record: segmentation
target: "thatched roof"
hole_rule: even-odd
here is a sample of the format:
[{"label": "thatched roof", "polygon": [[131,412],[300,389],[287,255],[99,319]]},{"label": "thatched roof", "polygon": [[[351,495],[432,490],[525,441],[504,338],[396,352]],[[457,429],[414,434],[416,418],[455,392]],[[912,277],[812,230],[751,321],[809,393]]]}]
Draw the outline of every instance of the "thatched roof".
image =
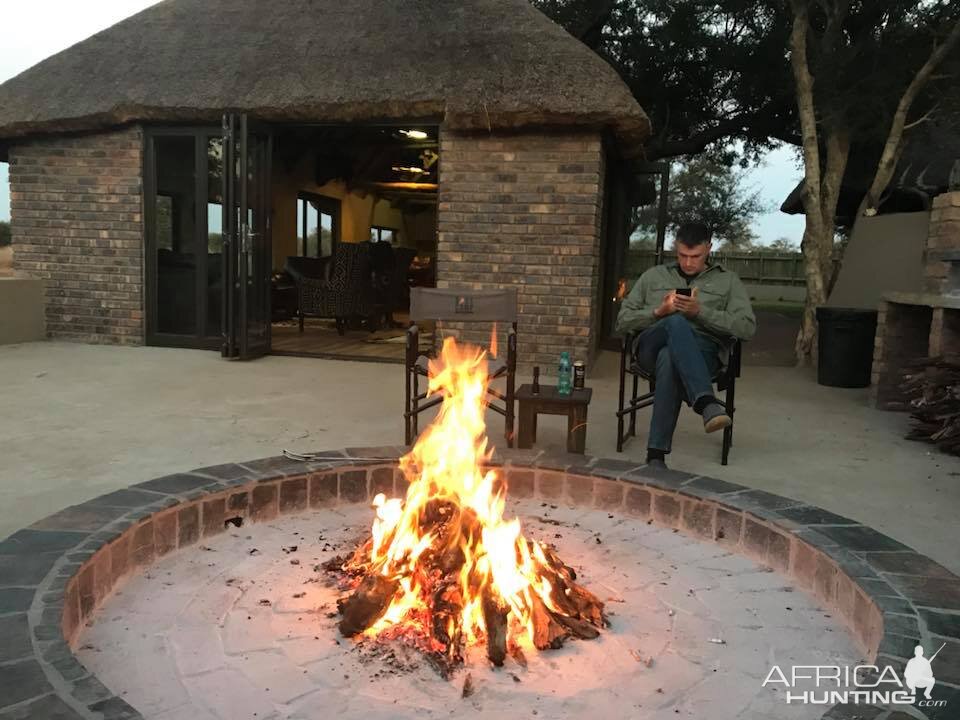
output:
[{"label": "thatched roof", "polygon": [[458,129],[591,126],[612,128],[625,154],[635,155],[649,132],[649,120],[611,66],[523,0],[164,0],[42,62],[0,86],[0,149],[28,135],[93,130],[139,121],[218,122],[223,109],[244,110],[266,121],[309,122],[349,122],[438,119]]}]

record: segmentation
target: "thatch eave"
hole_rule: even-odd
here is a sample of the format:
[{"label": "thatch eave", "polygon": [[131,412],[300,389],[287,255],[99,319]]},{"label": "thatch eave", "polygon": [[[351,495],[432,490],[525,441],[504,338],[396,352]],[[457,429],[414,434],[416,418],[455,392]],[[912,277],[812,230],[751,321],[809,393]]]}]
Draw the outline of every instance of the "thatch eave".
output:
[{"label": "thatch eave", "polygon": [[[247,112],[251,117],[264,122],[282,124],[307,123],[341,124],[412,123],[440,124],[447,129],[457,131],[525,131],[534,130],[555,131],[612,129],[623,156],[630,159],[640,157],[644,142],[650,133],[650,121],[642,114],[629,120],[604,112],[564,114],[532,110],[499,111],[489,112],[483,109],[455,109],[431,102],[397,103],[358,103],[331,105],[305,104],[297,106],[226,109]],[[162,108],[138,105],[121,105],[108,112],[49,120],[14,122],[0,129],[0,160],[6,161],[8,148],[21,141],[58,135],[95,133],[135,124],[197,124],[220,125],[223,111],[189,107]]]}]

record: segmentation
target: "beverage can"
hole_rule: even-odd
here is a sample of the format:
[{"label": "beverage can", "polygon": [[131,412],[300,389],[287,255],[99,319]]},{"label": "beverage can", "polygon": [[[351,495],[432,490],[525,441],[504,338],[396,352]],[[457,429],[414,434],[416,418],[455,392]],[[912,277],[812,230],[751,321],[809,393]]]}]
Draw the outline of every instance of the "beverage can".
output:
[{"label": "beverage can", "polygon": [[585,365],[583,361],[576,361],[573,365],[573,385],[574,389],[584,389],[585,385]]}]

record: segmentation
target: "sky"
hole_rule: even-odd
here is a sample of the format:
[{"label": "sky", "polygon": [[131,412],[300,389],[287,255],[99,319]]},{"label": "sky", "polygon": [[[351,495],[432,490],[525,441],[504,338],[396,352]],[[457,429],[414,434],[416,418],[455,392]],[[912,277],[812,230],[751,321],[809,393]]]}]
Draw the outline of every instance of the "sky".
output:
[{"label": "sky", "polygon": [[[98,0],[82,2],[75,0],[0,0],[4,31],[0,46],[0,83],[14,76],[38,62],[147,7],[155,4],[156,0]],[[753,226],[761,244],[768,244],[783,235],[799,244],[803,229],[803,216],[788,216],[778,211],[779,205],[800,179],[802,173],[798,170],[793,151],[787,147],[770,152],[763,164],[750,172],[747,182],[761,191],[761,197],[770,208]],[[10,220],[8,165],[0,162],[0,220]]]}]

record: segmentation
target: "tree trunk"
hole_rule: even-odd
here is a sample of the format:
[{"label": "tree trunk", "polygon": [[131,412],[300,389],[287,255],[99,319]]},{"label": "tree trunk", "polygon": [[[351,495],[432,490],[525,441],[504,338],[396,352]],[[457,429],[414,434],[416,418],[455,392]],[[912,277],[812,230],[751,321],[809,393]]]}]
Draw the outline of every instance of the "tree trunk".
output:
[{"label": "tree trunk", "polygon": [[801,248],[804,257],[807,282],[807,297],[795,348],[798,365],[806,362],[813,351],[816,334],[815,307],[825,301],[822,251],[823,245],[819,141],[813,91],[813,78],[810,72],[807,57],[808,7],[806,0],[791,0],[794,15],[790,41],[791,65],[795,79],[798,110],[800,120],[805,174],[803,200],[805,215],[805,228]]}]

